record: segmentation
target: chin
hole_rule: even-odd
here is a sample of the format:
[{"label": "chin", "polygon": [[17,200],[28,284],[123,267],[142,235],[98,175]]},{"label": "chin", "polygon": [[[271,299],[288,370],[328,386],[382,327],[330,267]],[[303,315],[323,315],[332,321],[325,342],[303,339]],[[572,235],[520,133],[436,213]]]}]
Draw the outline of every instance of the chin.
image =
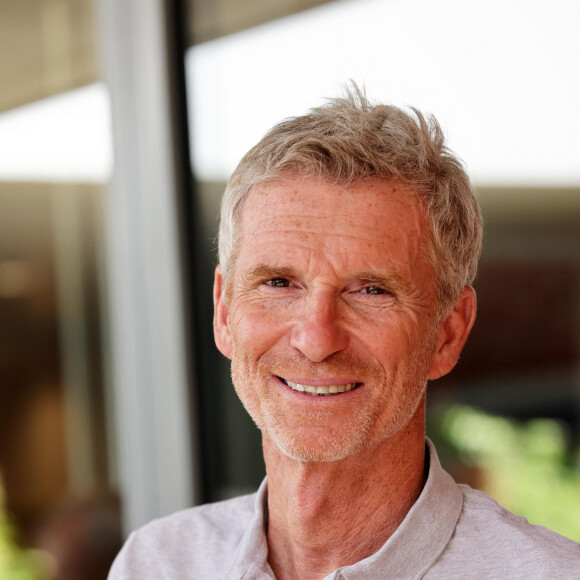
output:
[{"label": "chin", "polygon": [[291,437],[275,437],[270,436],[274,443],[281,452],[289,458],[302,463],[328,463],[342,460],[363,450],[364,446],[360,445],[355,447],[337,444],[333,442],[323,445],[311,445],[300,442],[293,441]]},{"label": "chin", "polygon": [[372,426],[370,424],[364,425],[358,424],[358,429],[353,429],[350,433],[342,431],[317,435],[293,432],[280,425],[275,426],[262,426],[263,433],[270,438],[279,451],[291,459],[304,463],[325,463],[339,461],[351,456],[357,455],[378,444],[389,436],[389,431],[375,437],[371,435]]},{"label": "chin", "polygon": [[396,406],[387,417],[378,418],[370,409],[353,415],[348,424],[322,431],[311,426],[290,428],[274,416],[262,415],[256,422],[261,431],[269,438],[281,453],[294,460],[304,463],[322,463],[335,462],[360,454],[377,447],[390,438],[405,430],[414,420],[417,412],[424,413],[419,407],[423,398],[419,397],[411,401],[407,400],[405,405]]}]

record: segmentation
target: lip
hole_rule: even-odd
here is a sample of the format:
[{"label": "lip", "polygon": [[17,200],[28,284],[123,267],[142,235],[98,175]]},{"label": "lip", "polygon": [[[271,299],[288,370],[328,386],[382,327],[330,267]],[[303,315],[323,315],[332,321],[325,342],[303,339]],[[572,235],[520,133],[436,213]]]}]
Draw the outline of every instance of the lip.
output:
[{"label": "lip", "polygon": [[[276,383],[288,394],[305,400],[314,401],[320,401],[342,399],[353,395],[364,384],[354,380],[333,378],[331,379],[326,378],[322,379],[288,379],[275,375]],[[354,386],[347,391],[320,395],[296,390],[289,386],[286,381],[303,385],[314,386],[312,387],[320,386],[322,387],[334,385],[347,385],[354,384]]]},{"label": "lip", "polygon": [[295,383],[314,386],[319,386],[342,385],[356,383],[357,385],[362,383],[354,378],[343,378],[339,377],[329,378],[316,378],[294,377],[275,375],[275,377],[283,381],[289,381]]}]

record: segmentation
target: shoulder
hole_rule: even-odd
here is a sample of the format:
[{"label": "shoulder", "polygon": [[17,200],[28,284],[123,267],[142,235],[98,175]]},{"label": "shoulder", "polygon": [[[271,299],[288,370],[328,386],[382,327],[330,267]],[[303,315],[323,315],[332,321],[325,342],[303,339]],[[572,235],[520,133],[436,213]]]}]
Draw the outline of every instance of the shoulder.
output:
[{"label": "shoulder", "polygon": [[177,512],[169,516],[154,520],[136,531],[133,535],[145,539],[164,542],[169,538],[176,536],[182,539],[195,537],[198,541],[201,536],[208,541],[215,536],[224,537],[230,537],[242,532],[254,511],[256,493],[227,500],[198,506]]},{"label": "shoulder", "polygon": [[463,508],[453,536],[436,566],[442,564],[449,568],[448,577],[454,579],[453,570],[470,570],[474,572],[473,578],[505,578],[522,579],[532,578],[556,580],[577,577],[580,573],[580,545],[541,526],[531,525],[525,518],[511,513],[483,492],[474,490],[467,486],[460,485],[464,498]]},{"label": "shoulder", "polygon": [[109,580],[126,580],[135,578],[141,580],[157,579],[163,577],[217,577],[226,570],[229,562],[254,515],[256,494],[204,505],[177,512],[169,516],[154,520],[131,534],[116,560],[109,576]]}]

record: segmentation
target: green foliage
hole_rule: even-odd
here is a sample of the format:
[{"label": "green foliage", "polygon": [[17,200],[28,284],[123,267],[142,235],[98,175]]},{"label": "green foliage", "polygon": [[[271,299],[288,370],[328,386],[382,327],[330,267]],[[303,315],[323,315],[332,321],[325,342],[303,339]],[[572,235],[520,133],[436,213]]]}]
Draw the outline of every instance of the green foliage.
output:
[{"label": "green foliage", "polygon": [[38,580],[42,579],[40,562],[37,553],[31,550],[26,550],[19,548],[15,540],[16,533],[15,528],[7,515],[2,508],[0,503],[0,580]]},{"label": "green foliage", "polygon": [[537,419],[521,422],[503,417],[490,415],[470,407],[457,405],[448,409],[437,423],[436,438],[442,440],[446,464],[451,465],[459,463],[479,470],[483,474],[481,488],[512,512],[525,516],[532,523],[544,526],[580,542],[580,461],[570,451],[565,427],[553,419]]}]

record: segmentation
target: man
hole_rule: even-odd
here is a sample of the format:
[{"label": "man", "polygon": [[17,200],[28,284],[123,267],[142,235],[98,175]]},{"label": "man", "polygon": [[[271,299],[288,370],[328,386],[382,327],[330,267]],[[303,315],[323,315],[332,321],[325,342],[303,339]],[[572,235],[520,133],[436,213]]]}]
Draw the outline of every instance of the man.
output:
[{"label": "man", "polygon": [[133,535],[112,568],[111,579],[212,578],[244,579],[521,578],[580,578],[580,546],[509,513],[484,494],[456,484],[440,467],[434,447],[425,440],[425,393],[427,380],[440,377],[453,369],[475,319],[476,301],[472,286],[481,247],[482,229],[480,211],[461,163],[447,150],[437,121],[388,106],[372,106],[356,88],[351,95],[276,126],[244,157],[231,179],[224,195],[214,292],[216,345],[232,362],[233,383],[242,402],[262,432],[267,478],[255,495],[195,508],[155,522]]}]

